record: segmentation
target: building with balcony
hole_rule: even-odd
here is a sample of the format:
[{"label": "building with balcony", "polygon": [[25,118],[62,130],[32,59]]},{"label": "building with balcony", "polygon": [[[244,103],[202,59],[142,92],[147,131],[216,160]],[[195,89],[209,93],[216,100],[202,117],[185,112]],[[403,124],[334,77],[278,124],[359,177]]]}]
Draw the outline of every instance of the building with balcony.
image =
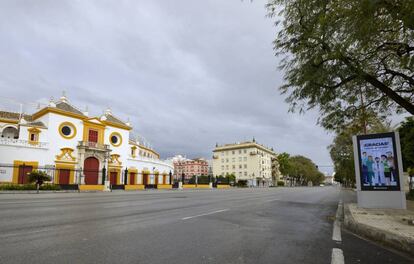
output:
[{"label": "building with balcony", "polygon": [[247,180],[249,186],[267,186],[275,184],[277,183],[279,173],[277,161],[277,155],[274,150],[258,143],[254,139],[251,141],[231,144],[217,145],[213,152],[213,176],[224,176],[233,174],[236,178],[236,181],[241,180]]},{"label": "building with balcony", "polygon": [[90,116],[86,111],[82,111],[70,104],[66,96],[62,96],[58,101],[50,101],[47,106],[30,115],[19,113],[0,111],[0,163],[5,169],[0,170],[0,183],[14,183],[23,184],[27,182],[27,173],[34,169],[41,168],[49,168],[48,172],[52,172],[53,180],[55,184],[69,185],[74,184],[99,185],[107,181],[114,185],[151,185],[170,184],[170,176],[173,172],[173,166],[161,161],[158,153],[131,136],[132,127],[129,122],[125,122],[118,118],[108,109],[100,116]]},{"label": "building with balcony", "polygon": [[184,180],[188,180],[195,176],[209,176],[209,168],[208,161],[202,158],[189,159],[181,155],[176,155],[175,157],[167,159],[174,167],[174,179],[181,180],[184,175]]}]

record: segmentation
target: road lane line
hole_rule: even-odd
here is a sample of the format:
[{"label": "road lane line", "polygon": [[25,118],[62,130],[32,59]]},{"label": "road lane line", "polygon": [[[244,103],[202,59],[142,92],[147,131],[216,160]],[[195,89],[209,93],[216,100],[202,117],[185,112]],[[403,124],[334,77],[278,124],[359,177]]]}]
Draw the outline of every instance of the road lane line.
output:
[{"label": "road lane line", "polygon": [[342,250],[337,248],[333,248],[332,251],[331,260],[331,264],[343,264],[345,263],[344,258],[343,252]]},{"label": "road lane line", "polygon": [[220,209],[222,210],[217,210],[215,211],[202,214],[186,217],[182,218],[182,220],[186,220],[198,217],[214,214],[223,212],[228,211],[230,210],[228,209]]},{"label": "road lane line", "polygon": [[333,229],[332,240],[339,242],[343,241],[342,240],[341,233],[341,220],[342,202],[341,200],[338,204],[337,212],[336,213],[335,220],[333,225]]},{"label": "road lane line", "polygon": [[279,198],[278,199],[274,199],[266,200],[266,202],[280,201],[281,201]]}]

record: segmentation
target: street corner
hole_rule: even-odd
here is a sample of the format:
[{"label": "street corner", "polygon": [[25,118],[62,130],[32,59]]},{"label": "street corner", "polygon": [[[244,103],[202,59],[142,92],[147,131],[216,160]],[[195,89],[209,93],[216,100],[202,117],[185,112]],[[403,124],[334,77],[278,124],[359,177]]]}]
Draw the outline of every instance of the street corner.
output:
[{"label": "street corner", "polygon": [[354,203],[349,203],[344,205],[344,227],[350,231],[360,236],[381,244],[409,254],[409,255],[414,256],[414,227],[410,224],[414,218],[414,210],[384,209],[372,209],[360,208]]}]

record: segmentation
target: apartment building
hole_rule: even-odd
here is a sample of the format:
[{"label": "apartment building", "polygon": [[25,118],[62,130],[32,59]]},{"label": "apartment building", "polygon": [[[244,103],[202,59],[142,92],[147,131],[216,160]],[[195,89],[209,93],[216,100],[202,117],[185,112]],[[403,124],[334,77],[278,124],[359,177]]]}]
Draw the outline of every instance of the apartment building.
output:
[{"label": "apartment building", "polygon": [[225,176],[228,174],[232,174],[236,176],[236,181],[241,180],[247,180],[250,186],[267,186],[271,185],[277,181],[277,177],[279,174],[278,167],[275,163],[277,156],[273,149],[257,143],[254,139],[251,141],[233,144],[217,145],[213,152],[213,176]]}]

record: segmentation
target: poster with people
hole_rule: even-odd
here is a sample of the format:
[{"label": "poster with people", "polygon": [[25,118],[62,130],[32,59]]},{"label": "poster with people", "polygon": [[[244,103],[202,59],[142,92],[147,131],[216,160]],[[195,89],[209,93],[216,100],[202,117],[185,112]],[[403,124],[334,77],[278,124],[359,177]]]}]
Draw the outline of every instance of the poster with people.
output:
[{"label": "poster with people", "polygon": [[400,190],[399,177],[398,163],[395,139],[395,133],[381,133],[383,134],[362,135],[357,137],[361,183],[361,190]]}]

